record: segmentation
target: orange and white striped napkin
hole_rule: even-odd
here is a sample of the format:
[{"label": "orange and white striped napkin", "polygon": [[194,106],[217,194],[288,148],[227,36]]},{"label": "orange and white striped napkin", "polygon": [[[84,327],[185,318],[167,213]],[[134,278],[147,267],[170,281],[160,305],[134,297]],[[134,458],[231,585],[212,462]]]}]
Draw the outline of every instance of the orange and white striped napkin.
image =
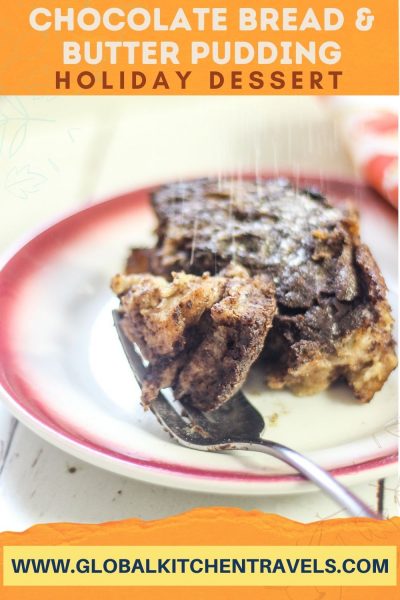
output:
[{"label": "orange and white striped napkin", "polygon": [[398,208],[398,98],[386,97],[369,97],[365,98],[357,97],[329,98],[329,104],[336,109],[340,122],[344,142],[348,149],[357,169],[366,182],[373,187],[388,201],[395,207]]}]

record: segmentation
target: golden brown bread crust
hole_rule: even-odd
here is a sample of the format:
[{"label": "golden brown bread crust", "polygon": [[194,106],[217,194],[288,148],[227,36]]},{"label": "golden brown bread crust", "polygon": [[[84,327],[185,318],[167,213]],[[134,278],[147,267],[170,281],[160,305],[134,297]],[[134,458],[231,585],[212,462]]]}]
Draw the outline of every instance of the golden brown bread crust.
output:
[{"label": "golden brown bread crust", "polygon": [[296,348],[292,357],[291,365],[280,373],[278,369],[268,369],[267,382],[270,388],[275,389],[287,388],[297,395],[310,395],[326,389],[330,384],[340,378],[344,379],[352,390],[356,398],[362,403],[370,401],[374,394],[381,389],[390,373],[398,365],[391,333],[393,320],[387,303],[383,303],[377,308],[380,314],[379,320],[352,331],[336,343],[333,352],[325,352],[315,343],[300,343]]},{"label": "golden brown bread crust", "polygon": [[121,299],[121,311],[128,316],[129,335],[139,346],[142,353],[146,359],[152,360],[178,353],[183,349],[184,339],[183,333],[187,327],[195,326],[205,310],[210,309],[220,298],[223,285],[223,278],[212,278],[207,275],[200,277],[177,272],[173,277],[173,281],[169,282],[162,277],[156,277],[150,274],[122,275],[115,276],[112,281],[112,289]]},{"label": "golden brown bread crust", "polygon": [[171,282],[151,274],[117,275],[112,282],[112,288],[121,299],[122,325],[127,336],[138,345],[142,353],[150,361],[150,369],[142,391],[142,403],[147,406],[156,396],[161,388],[172,387],[176,399],[205,411],[214,409],[230,398],[242,385],[252,364],[261,352],[276,309],[274,287],[268,279],[262,276],[250,277],[243,268],[231,266],[218,276],[212,277],[208,274],[197,276],[173,272]]}]

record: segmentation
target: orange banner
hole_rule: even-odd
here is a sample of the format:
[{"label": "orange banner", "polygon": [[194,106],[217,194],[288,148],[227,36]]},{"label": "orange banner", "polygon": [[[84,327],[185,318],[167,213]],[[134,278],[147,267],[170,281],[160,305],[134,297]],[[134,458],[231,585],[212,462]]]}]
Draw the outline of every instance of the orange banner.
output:
[{"label": "orange banner", "polygon": [[299,94],[398,94],[398,0],[380,0],[335,2],[322,0],[289,2],[273,2],[232,0],[228,3],[200,0],[194,4],[177,0],[147,0],[140,5],[108,0],[41,2],[37,0],[25,0],[17,5],[11,2],[3,3],[0,24],[0,94]]},{"label": "orange banner", "polygon": [[[3,583],[0,592],[2,600],[31,600],[37,598],[44,600],[69,598],[90,600],[106,598],[123,600],[135,597],[142,599],[176,599],[189,597],[194,600],[206,598],[253,600],[261,599],[280,600],[371,600],[380,597],[390,600],[399,598],[399,564],[397,558],[400,541],[400,519],[396,518],[380,522],[367,519],[339,519],[308,524],[296,523],[278,516],[232,509],[215,508],[195,510],[185,514],[151,522],[132,520],[96,525],[60,524],[39,525],[23,533],[4,533],[0,535],[0,546],[4,547],[0,567]],[[307,559],[308,570],[302,571],[292,583],[282,583],[280,578],[274,586],[268,579],[265,587],[253,579],[260,576],[255,566],[246,576],[249,584],[239,582],[234,588],[226,585],[228,561],[222,562],[221,579],[215,578],[215,584],[204,589],[203,575],[198,575],[200,585],[186,584],[178,579],[183,575],[176,575],[176,587],[171,580],[166,586],[159,586],[156,579],[134,588],[125,586],[122,574],[115,586],[114,579],[104,583],[100,580],[115,572],[116,557],[127,556],[129,550],[137,556],[152,555],[152,561],[157,551],[162,557],[179,556],[184,552],[190,556],[209,557],[214,565],[215,556],[234,555],[238,557],[251,556],[271,556],[262,564],[271,566],[271,557],[292,557],[292,569],[296,563],[294,557],[313,555],[319,559]],[[53,547],[54,557],[67,556],[68,546],[72,556],[84,556],[80,562],[86,567],[79,571],[81,579],[64,586],[56,579],[64,575],[53,575],[49,585],[43,578],[38,584],[34,583],[34,576],[20,575],[18,581],[11,571],[11,556],[16,563],[24,556],[48,556]],[[360,569],[356,578],[347,582],[338,568],[335,576],[342,577],[340,585],[334,580],[311,579],[309,568],[317,560],[330,559],[353,555],[352,564],[360,564]],[[374,580],[365,565],[372,564],[371,556],[386,556],[387,570],[380,569]],[[99,562],[86,558],[94,555],[103,558],[102,566],[107,565],[106,571],[99,575]],[[85,577],[100,577],[99,583],[85,582]],[[196,558],[197,573],[202,558]],[[114,551],[114,559],[103,560],[105,556],[112,556]],[[150,569],[151,577],[159,577]],[[75,568],[70,570],[71,578],[75,573]],[[315,582],[307,586],[306,580]],[[126,573],[126,558],[123,564]]]}]

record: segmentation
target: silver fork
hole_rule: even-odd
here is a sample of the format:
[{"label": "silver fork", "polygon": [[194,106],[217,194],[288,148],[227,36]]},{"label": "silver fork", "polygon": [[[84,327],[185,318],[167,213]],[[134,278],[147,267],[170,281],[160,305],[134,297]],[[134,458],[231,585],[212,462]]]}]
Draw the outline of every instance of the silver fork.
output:
[{"label": "silver fork", "polygon": [[[190,407],[184,407],[185,414],[180,416],[161,392],[149,407],[160,424],[179,444],[196,450],[209,451],[247,450],[262,452],[281,460],[296,470],[305,478],[313,482],[351,515],[378,519],[382,518],[323,469],[304,456],[292,449],[281,444],[259,437],[266,426],[261,415],[246,398],[240,390],[236,395],[218,409],[205,413]],[[119,338],[129,363],[139,385],[141,385],[147,370],[134,345],[125,335],[120,323],[120,313],[114,309],[113,318]]]}]

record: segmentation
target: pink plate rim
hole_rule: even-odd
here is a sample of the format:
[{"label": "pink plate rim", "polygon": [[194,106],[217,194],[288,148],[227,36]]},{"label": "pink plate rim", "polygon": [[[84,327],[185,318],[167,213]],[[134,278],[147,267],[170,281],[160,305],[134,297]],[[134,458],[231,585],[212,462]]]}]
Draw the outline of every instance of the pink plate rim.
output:
[{"label": "pink plate rim", "polygon": [[[15,246],[4,262],[0,276],[0,313],[2,317],[2,327],[0,331],[0,385],[10,410],[28,426],[56,445],[58,440],[62,447],[97,465],[103,458],[108,462],[116,462],[135,469],[203,480],[208,479],[243,483],[252,481],[264,484],[304,484],[303,478],[297,474],[277,475],[259,475],[238,472],[187,467],[179,464],[125,455],[96,444],[54,421],[43,408],[43,402],[35,390],[30,388],[20,373],[17,354],[12,348],[12,332],[9,326],[16,298],[23,290],[23,284],[27,277],[33,276],[38,265],[43,263],[53,250],[69,243],[93,226],[97,225],[116,213],[131,212],[134,205],[136,210],[147,209],[149,195],[156,185],[137,190],[76,210],[54,222],[32,237]],[[355,196],[377,196],[372,190],[357,182],[329,178],[321,182],[320,178],[306,176],[294,178],[301,185],[312,185],[327,190],[335,190],[335,194],[344,197],[349,194],[349,186]],[[392,451],[386,455],[331,470],[334,476],[346,477],[395,465],[399,453]],[[398,214],[390,207],[379,200],[386,211],[396,219]],[[262,174],[266,177],[274,175]]]}]

